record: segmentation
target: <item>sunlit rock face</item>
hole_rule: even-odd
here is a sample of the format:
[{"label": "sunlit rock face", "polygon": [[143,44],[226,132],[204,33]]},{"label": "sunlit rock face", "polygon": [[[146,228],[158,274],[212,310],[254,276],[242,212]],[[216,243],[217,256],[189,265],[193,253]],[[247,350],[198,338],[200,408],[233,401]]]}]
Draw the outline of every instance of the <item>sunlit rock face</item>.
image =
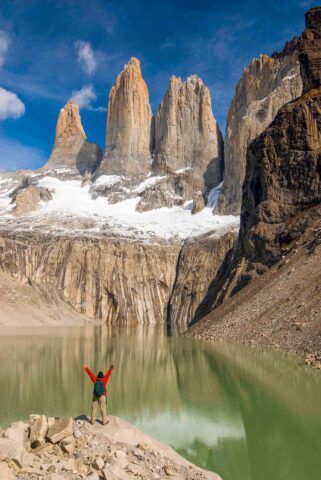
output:
[{"label": "sunlit rock face", "polygon": [[96,144],[88,142],[86,136],[85,132],[82,126],[79,108],[71,99],[60,111],[57,123],[55,139],[52,153],[47,164],[45,165],[44,169],[54,169],[63,168],[72,170],[81,174],[89,173],[93,173],[100,163],[102,154],[100,147]]},{"label": "sunlit rock face", "polygon": [[185,169],[191,169],[195,191],[213,187],[221,182],[223,173],[223,158],[222,137],[212,111],[210,92],[198,76],[192,75],[184,82],[178,77],[172,75],[166,94],[155,115],[155,138],[153,170],[158,174],[173,173],[178,170]]},{"label": "sunlit rock face", "polygon": [[139,59],[131,58],[123,70],[118,76],[109,94],[107,124],[106,145],[104,157],[103,161],[97,175],[106,174],[110,174],[127,175],[134,178],[141,178],[147,175],[151,169],[151,157],[150,142],[152,115],[149,99],[149,95],[147,86],[142,76]]},{"label": "sunlit rock face", "polygon": [[232,246],[237,236],[236,232],[229,232],[220,237],[210,236],[201,240],[188,242],[182,246],[179,242],[165,243],[146,243],[105,236],[97,237],[80,237],[46,235],[40,232],[34,233],[11,231],[1,231],[0,240],[0,271],[10,275],[17,281],[39,287],[44,286],[79,312],[92,319],[101,320],[107,324],[122,325],[149,324],[167,324],[186,326],[192,321],[195,310],[205,295],[212,277],[217,272],[226,253]]},{"label": "sunlit rock face", "polygon": [[246,163],[246,152],[250,142],[258,136],[272,121],[281,107],[292,100],[300,96],[302,91],[302,81],[298,57],[297,38],[286,44],[284,50],[280,53],[275,53],[270,56],[264,55],[252,60],[251,64],[246,68],[236,88],[236,92],[228,113],[224,147],[224,155],[225,167],[223,188],[217,205],[214,213],[223,214],[239,214],[241,209],[242,193],[242,185],[245,177]]}]

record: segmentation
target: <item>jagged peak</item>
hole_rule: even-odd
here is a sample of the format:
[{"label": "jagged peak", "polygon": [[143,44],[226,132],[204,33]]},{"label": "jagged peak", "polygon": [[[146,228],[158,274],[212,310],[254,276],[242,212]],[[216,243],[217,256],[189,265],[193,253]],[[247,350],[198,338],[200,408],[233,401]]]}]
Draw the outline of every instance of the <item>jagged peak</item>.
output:
[{"label": "jagged peak", "polygon": [[79,108],[77,104],[72,100],[70,99],[59,112],[56,129],[56,140],[64,138],[68,136],[72,136],[76,135],[86,139],[86,135],[81,122],[81,118]]},{"label": "jagged peak", "polygon": [[314,30],[319,32],[320,34],[321,32],[321,6],[317,6],[308,10],[305,14],[305,23],[306,29]]}]

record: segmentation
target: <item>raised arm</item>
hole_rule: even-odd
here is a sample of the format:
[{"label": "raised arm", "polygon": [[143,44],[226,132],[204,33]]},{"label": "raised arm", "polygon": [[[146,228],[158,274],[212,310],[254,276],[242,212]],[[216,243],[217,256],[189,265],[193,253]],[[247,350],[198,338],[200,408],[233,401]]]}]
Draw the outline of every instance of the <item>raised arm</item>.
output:
[{"label": "raised arm", "polygon": [[106,385],[113,370],[114,366],[112,364],[111,366],[105,375],[103,379],[103,383]]},{"label": "raised arm", "polygon": [[88,366],[89,365],[85,365],[83,366],[85,370],[91,379],[94,384],[96,381],[96,377],[91,371]]}]

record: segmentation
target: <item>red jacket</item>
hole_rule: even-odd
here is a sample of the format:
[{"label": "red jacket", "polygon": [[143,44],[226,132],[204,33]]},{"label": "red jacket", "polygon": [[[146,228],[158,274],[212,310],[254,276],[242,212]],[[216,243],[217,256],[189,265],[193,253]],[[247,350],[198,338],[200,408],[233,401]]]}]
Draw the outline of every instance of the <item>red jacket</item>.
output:
[{"label": "red jacket", "polygon": [[[111,366],[105,375],[101,380],[103,384],[104,388],[104,392],[103,395],[107,396],[106,386],[113,369]],[[97,378],[91,371],[87,366],[85,369],[91,379],[94,384],[96,383]]]}]

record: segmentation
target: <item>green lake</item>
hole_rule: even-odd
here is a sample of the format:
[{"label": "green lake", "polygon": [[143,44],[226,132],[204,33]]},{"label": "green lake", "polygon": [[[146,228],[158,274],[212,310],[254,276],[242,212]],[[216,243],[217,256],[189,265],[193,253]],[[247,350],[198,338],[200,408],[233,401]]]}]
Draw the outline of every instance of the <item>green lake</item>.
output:
[{"label": "green lake", "polygon": [[31,413],[44,413],[50,416],[77,415],[90,412],[92,385],[82,366],[86,362],[94,371],[105,370],[113,363],[115,368],[108,386],[108,413],[123,417],[154,437],[171,445],[184,456],[200,466],[218,472],[224,480],[319,480],[321,476],[321,372],[307,369],[299,358],[290,355],[233,345],[215,344],[175,336],[169,337],[155,329],[116,331],[101,327],[81,327],[83,328],[0,329],[0,425],[5,426],[14,420],[25,419]]}]

